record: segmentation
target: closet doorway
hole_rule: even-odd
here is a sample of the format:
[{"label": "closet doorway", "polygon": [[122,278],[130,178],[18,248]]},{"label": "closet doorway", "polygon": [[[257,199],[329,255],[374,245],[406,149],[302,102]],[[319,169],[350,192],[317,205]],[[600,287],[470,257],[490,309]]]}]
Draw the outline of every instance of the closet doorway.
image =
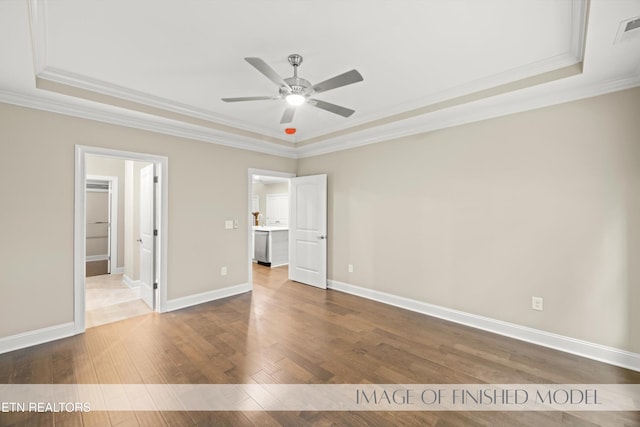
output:
[{"label": "closet doorway", "polygon": [[117,233],[111,233],[112,228],[117,230],[118,186],[118,178],[114,176],[107,176],[87,175],[86,184],[86,237],[85,262],[86,277],[92,277],[111,273],[111,260],[117,260]]}]

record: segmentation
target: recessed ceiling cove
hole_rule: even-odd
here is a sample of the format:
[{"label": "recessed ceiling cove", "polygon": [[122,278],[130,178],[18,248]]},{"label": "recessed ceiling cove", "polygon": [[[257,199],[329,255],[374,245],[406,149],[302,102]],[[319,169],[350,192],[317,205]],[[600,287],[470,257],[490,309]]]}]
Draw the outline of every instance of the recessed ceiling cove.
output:
[{"label": "recessed ceiling cove", "polygon": [[[639,84],[640,47],[636,39],[613,45],[621,21],[640,15],[640,3],[636,0],[607,1],[603,0],[450,0],[446,1],[368,0],[305,2],[294,0],[242,0],[158,2],[128,0],[30,0],[0,2],[0,50],[4,62],[0,79],[0,100],[115,122],[187,136],[191,138],[295,157],[317,154],[561,102]],[[334,76],[347,76],[358,84],[346,84],[335,90],[308,90]],[[293,86],[301,87],[304,104],[293,113],[281,99],[293,93]],[[275,102],[227,102],[223,99],[257,96],[276,97]],[[259,59],[278,79],[277,87],[256,64],[242,58]],[[307,85],[293,85],[286,81],[296,71]],[[305,60],[292,69],[290,54]],[[289,126],[298,129],[293,135],[284,132]]]}]

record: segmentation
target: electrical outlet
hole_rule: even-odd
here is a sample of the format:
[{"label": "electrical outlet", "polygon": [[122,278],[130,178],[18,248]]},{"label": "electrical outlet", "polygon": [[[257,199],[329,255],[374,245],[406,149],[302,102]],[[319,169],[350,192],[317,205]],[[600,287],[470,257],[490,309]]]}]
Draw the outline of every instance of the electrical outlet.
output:
[{"label": "electrical outlet", "polygon": [[542,311],[543,311],[543,298],[541,297],[532,297],[532,304],[531,302],[532,308],[533,310]]},{"label": "electrical outlet", "polygon": [[233,220],[225,220],[225,229],[233,229]]},{"label": "electrical outlet", "polygon": [[221,268],[221,276],[226,276],[227,274],[227,268],[228,267],[224,266],[222,267]]},{"label": "electrical outlet", "polygon": [[348,264],[348,271],[349,273],[353,273],[354,269],[353,271],[353,264]]}]

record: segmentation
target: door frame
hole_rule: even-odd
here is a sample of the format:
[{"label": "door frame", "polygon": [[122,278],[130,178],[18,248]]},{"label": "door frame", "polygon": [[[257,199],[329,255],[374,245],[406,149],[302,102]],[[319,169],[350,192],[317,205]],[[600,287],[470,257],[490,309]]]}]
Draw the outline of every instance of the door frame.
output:
[{"label": "door frame", "polygon": [[85,243],[86,233],[85,229],[86,215],[86,155],[93,155],[153,163],[158,181],[156,192],[155,210],[156,214],[156,226],[158,230],[155,253],[156,267],[156,281],[158,285],[158,303],[153,311],[160,312],[167,312],[168,242],[168,158],[164,156],[117,150],[99,147],[75,145],[75,173],[74,182],[75,188],[74,211],[74,329],[76,334],[83,333],[85,329],[85,266],[84,260],[86,250]]},{"label": "door frame", "polygon": [[253,218],[250,212],[252,204],[253,188],[252,175],[260,175],[284,178],[288,178],[288,179],[296,177],[295,173],[250,168],[249,167],[248,172],[247,210],[246,210],[248,230],[247,235],[247,250],[248,272],[248,282],[251,289],[253,289],[253,266],[251,250],[252,246],[253,224]]},{"label": "door frame", "polygon": [[117,264],[118,254],[117,248],[118,246],[118,238],[117,234],[118,226],[118,176],[90,175],[85,176],[87,180],[104,181],[109,183],[110,204],[109,223],[109,251],[110,263],[109,274],[118,274],[123,272],[123,270],[114,266]]}]

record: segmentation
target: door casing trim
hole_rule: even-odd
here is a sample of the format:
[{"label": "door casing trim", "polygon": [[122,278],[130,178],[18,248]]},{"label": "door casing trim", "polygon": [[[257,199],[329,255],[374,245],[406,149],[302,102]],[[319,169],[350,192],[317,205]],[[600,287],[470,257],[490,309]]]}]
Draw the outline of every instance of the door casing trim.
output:
[{"label": "door casing trim", "polygon": [[158,230],[155,253],[156,263],[156,280],[158,284],[158,303],[154,310],[158,312],[167,312],[168,239],[168,158],[163,156],[82,145],[75,145],[75,178],[74,217],[74,315],[73,322],[75,334],[83,333],[85,329],[85,267],[84,263],[85,249],[85,219],[86,155],[93,155],[154,163],[158,183],[156,189],[156,226]]}]

